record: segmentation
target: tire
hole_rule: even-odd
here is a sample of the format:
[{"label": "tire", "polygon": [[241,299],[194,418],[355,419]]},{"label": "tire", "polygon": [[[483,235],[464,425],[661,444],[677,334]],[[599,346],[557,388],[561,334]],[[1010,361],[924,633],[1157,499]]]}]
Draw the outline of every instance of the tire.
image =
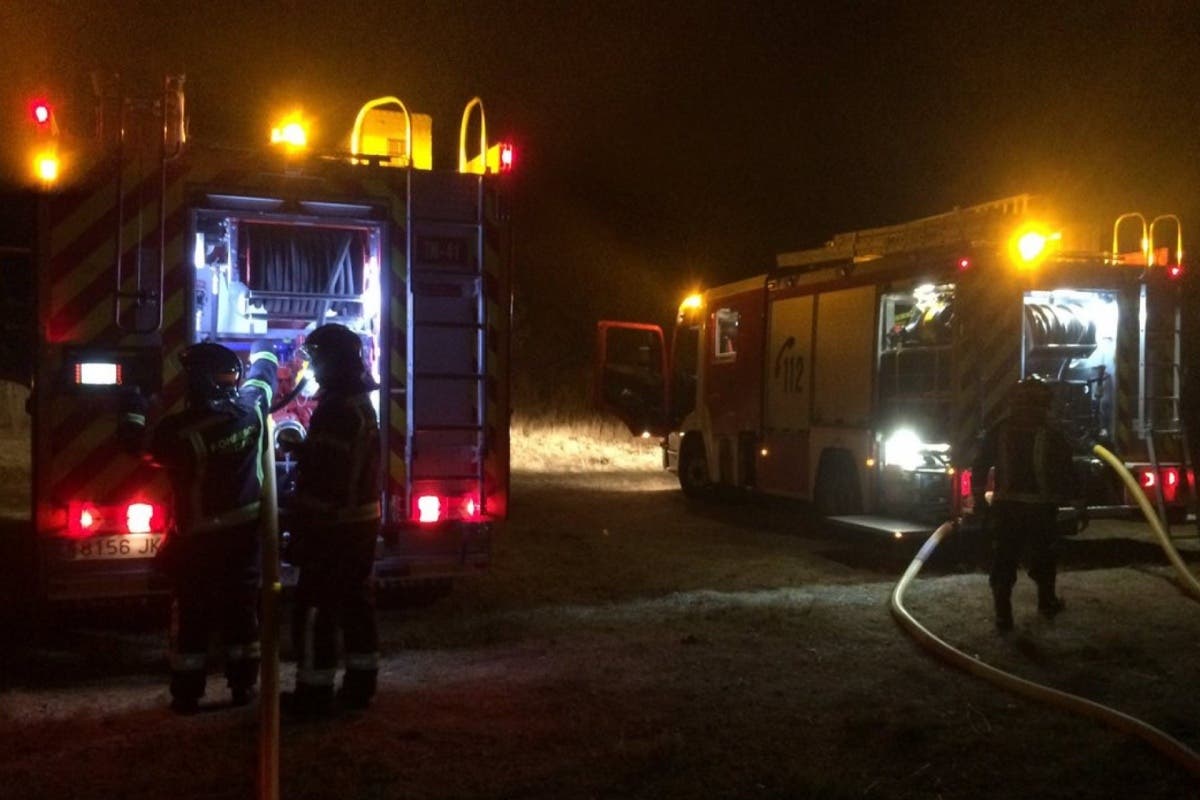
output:
[{"label": "tire", "polygon": [[693,499],[699,499],[710,496],[714,487],[709,477],[707,459],[703,443],[697,434],[686,435],[680,448],[678,475],[681,488],[686,496]]},{"label": "tire", "polygon": [[831,449],[823,451],[819,461],[816,481],[813,494],[814,505],[817,512],[822,516],[827,517],[861,513],[863,506],[861,488],[853,457],[847,450]]}]

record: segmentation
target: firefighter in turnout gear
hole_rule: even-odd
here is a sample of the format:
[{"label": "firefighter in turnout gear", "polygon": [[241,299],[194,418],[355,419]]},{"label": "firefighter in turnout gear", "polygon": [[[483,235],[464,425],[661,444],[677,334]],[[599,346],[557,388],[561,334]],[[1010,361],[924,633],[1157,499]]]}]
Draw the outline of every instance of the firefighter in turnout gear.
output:
[{"label": "firefighter in turnout gear", "polygon": [[1022,380],[1013,391],[1008,415],[987,431],[972,470],[972,488],[977,514],[986,508],[987,474],[994,467],[991,507],[995,534],[994,557],[989,580],[993,595],[996,627],[1003,633],[1013,628],[1011,596],[1023,550],[1027,552],[1027,570],[1038,589],[1038,612],[1051,619],[1065,607],[1056,592],[1055,540],[1059,505],[1072,502],[1076,493],[1070,440],[1054,426],[1050,412],[1052,392],[1049,386],[1035,375]]},{"label": "firefighter in turnout gear", "polygon": [[380,434],[377,416],[370,394],[378,386],[365,370],[360,336],[342,325],[326,324],[312,331],[304,345],[319,386],[318,405],[311,418],[307,437],[299,444],[294,495],[286,500],[283,526],[292,535],[291,560],[299,569],[293,617],[293,644],[298,662],[295,690],[283,696],[284,711],[300,716],[326,713],[333,708],[335,676],[338,663],[337,636],[340,625],[344,645],[345,671],[337,698],[345,708],[366,709],[375,693],[379,660],[372,577],[376,543],[380,524]]},{"label": "firefighter in turnout gear", "polygon": [[126,448],[168,472],[174,500],[174,527],[158,557],[158,566],[171,581],[173,595],[170,651],[172,709],[185,714],[196,710],[206,686],[206,659],[211,630],[220,629],[225,649],[225,672],[234,705],[248,704],[253,694],[259,663],[257,596],[260,578],[259,520],[265,421],[276,388],[277,360],[269,341],[259,340],[251,348],[249,369],[242,383],[244,365],[236,353],[210,341],[191,345],[180,354],[188,382],[185,410],[163,417],[149,433],[146,429],[145,401],[138,392],[129,398],[117,430]]}]

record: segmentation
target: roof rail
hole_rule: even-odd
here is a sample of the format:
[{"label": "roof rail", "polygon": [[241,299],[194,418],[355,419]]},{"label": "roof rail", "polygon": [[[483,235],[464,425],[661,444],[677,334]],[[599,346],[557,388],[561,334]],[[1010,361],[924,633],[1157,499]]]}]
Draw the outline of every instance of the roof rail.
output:
[{"label": "roof rail", "polygon": [[985,237],[996,227],[997,220],[1008,220],[1026,215],[1039,199],[1032,194],[1020,194],[899,224],[837,234],[822,247],[777,254],[777,267],[815,266],[836,261],[869,261],[891,254],[955,245]]}]

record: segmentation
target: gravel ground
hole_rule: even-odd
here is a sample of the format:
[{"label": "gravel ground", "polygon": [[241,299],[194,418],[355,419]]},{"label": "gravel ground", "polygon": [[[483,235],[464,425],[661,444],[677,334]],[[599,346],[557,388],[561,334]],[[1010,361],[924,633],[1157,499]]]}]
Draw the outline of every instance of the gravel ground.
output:
[{"label": "gravel ground", "polygon": [[[1199,797],[1184,771],[1142,742],[1080,717],[1001,692],[930,657],[908,639],[887,613],[888,596],[917,546],[819,529],[799,506],[738,502],[688,505],[669,477],[653,471],[567,475],[522,473],[514,477],[512,515],[488,574],[458,583],[450,594],[426,604],[394,602],[381,611],[385,656],[380,695],[371,711],[318,722],[284,724],[281,737],[283,798],[695,798],[750,797],[1009,798]],[[166,712],[162,631],[151,613],[116,628],[74,618],[42,631],[8,632],[0,660],[0,784],[4,798],[254,798],[258,727],[256,709],[227,710],[221,680],[213,674],[206,713],[183,719]],[[1017,629],[1005,638],[992,631],[986,578],[965,550],[948,542],[907,592],[906,605],[923,624],[962,650],[1018,675],[1115,706],[1200,749],[1197,695],[1200,607],[1179,591],[1164,558],[1144,536],[1097,524],[1094,532],[1064,542],[1062,590],[1069,607],[1054,623],[1036,617],[1032,583],[1023,578],[1016,593]]]}]

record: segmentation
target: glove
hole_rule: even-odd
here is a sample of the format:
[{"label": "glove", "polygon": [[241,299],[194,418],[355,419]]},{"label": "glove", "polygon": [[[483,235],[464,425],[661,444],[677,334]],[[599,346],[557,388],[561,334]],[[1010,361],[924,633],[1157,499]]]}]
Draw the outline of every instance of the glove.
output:
[{"label": "glove", "polygon": [[130,387],[122,392],[119,399],[116,432],[118,441],[123,449],[131,453],[136,453],[141,450],[146,429],[149,404],[138,387]]}]

